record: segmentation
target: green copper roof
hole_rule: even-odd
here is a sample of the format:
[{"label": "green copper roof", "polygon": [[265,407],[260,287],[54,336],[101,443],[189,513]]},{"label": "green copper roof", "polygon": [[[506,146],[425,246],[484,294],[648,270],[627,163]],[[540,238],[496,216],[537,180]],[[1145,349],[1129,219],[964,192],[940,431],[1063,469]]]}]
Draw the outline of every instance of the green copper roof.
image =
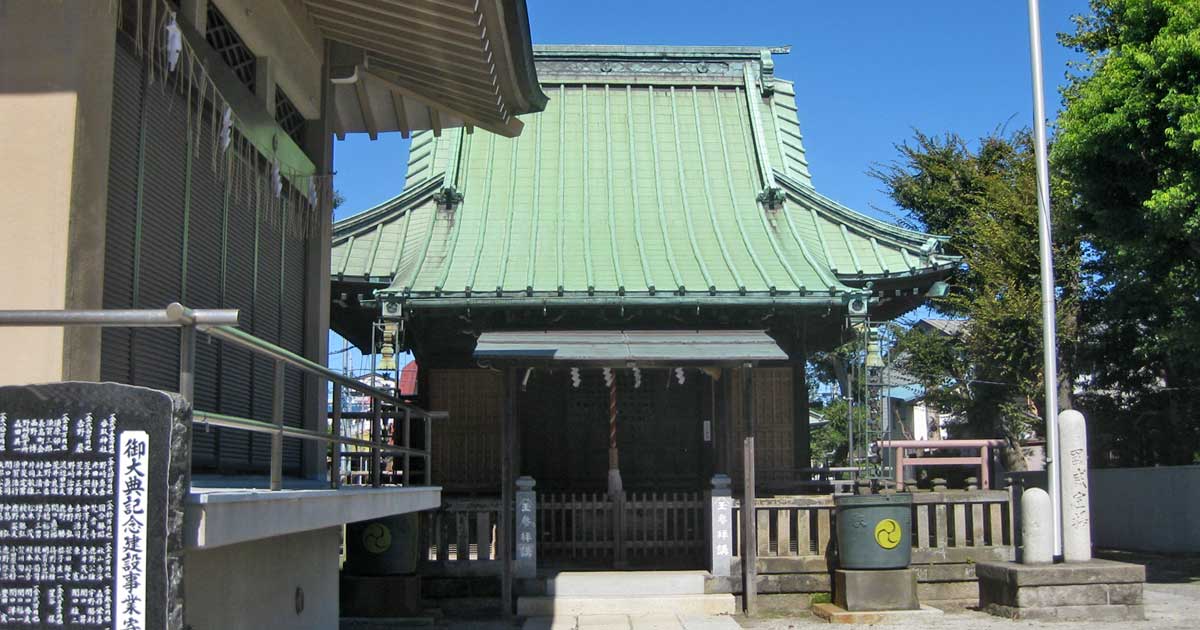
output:
[{"label": "green copper roof", "polygon": [[874,220],[835,203],[813,190],[797,118],[793,84],[774,77],[770,51],[756,48],[535,47],[538,74],[550,101],[543,112],[522,117],[526,127],[517,139],[461,130],[414,135],[404,194],[336,224],[331,268],[335,278],[391,283],[384,292],[404,296],[415,304],[426,298],[491,297],[495,298],[706,295],[835,296],[871,279],[929,276],[955,264],[955,258],[941,255],[939,239]]}]

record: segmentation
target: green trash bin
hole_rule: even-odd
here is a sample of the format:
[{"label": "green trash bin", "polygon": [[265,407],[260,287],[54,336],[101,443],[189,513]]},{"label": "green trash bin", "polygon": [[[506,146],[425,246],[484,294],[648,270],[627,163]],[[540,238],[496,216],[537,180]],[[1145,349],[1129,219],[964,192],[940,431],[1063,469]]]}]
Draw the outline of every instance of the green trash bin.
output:
[{"label": "green trash bin", "polygon": [[905,493],[850,496],[835,498],[838,562],[839,568],[860,570],[881,569],[900,569],[908,567],[911,562],[911,529],[912,495]]}]

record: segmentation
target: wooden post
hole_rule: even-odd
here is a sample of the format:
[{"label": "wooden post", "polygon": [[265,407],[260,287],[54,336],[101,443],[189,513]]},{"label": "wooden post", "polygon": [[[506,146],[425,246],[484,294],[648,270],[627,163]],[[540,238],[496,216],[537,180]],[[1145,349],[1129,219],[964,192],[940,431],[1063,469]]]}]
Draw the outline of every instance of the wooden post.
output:
[{"label": "wooden post", "polygon": [[750,365],[748,364],[742,369],[743,400],[746,430],[743,447],[743,479],[744,485],[741,514],[742,526],[742,562],[744,586],[743,591],[744,610],[747,615],[752,616],[757,612],[757,529],[755,487],[755,429],[753,383]]},{"label": "wooden post", "polygon": [[805,471],[798,474],[801,481],[810,481],[812,477],[811,472],[804,470],[812,468],[811,445],[811,437],[809,417],[809,395],[806,368],[806,357],[802,354],[792,359],[793,437],[793,467]]},{"label": "wooden post", "polygon": [[513,613],[513,547],[512,543],[514,520],[513,436],[515,423],[515,399],[517,392],[517,372],[512,368],[506,368],[505,375],[507,384],[502,428],[501,463],[501,502],[497,545],[500,550],[502,581],[501,610],[504,617],[511,617]]}]

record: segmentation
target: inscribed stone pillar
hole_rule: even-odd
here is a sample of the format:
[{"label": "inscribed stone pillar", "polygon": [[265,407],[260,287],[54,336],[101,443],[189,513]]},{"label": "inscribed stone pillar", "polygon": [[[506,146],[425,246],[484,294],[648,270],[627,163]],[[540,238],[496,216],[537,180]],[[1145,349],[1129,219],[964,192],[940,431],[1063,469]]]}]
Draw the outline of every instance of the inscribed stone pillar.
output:
[{"label": "inscribed stone pillar", "polygon": [[1036,487],[1025,490],[1021,497],[1021,529],[1023,546],[1021,564],[1041,564],[1053,562],[1053,528],[1050,497],[1046,491]]},{"label": "inscribed stone pillar", "polygon": [[710,511],[709,518],[711,535],[710,560],[709,566],[713,576],[730,576],[730,571],[732,544],[732,503],[731,480],[727,475],[717,474],[712,477],[712,489],[710,495]]},{"label": "inscribed stone pillar", "polygon": [[534,490],[535,480],[528,476],[523,476],[516,480],[517,490],[515,494],[516,514],[516,554],[514,560],[514,575],[518,578],[535,578],[537,573],[537,557],[536,496]]},{"label": "inscribed stone pillar", "polygon": [[1083,562],[1091,559],[1090,515],[1085,417],[1080,412],[1067,409],[1059,414],[1059,445],[1060,485],[1063,516],[1063,557],[1065,562]]}]

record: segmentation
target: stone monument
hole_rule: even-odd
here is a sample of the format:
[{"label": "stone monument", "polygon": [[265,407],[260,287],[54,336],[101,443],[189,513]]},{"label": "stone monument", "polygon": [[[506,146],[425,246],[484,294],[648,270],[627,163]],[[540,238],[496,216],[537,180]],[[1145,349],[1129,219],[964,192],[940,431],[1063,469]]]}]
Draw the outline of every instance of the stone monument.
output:
[{"label": "stone monument", "polygon": [[190,407],[179,395],[112,383],[57,383],[42,385],[0,387],[0,627],[49,627],[85,630],[179,630],[183,628],[182,570],[183,501],[190,487]]},{"label": "stone monument", "polygon": [[1108,621],[1144,619],[1143,596],[1145,569],[1140,565],[1092,559],[1091,552],[1085,419],[1078,411],[1068,410],[1059,415],[1059,450],[1055,464],[1061,466],[1061,493],[1063,509],[1063,563],[1052,563],[1053,529],[1048,494],[1040,488],[1028,488],[1022,495],[1022,563],[987,562],[976,564],[976,574],[979,581],[980,607],[991,614],[1017,619]]},{"label": "stone monument", "polygon": [[1053,562],[1053,535],[1051,503],[1048,493],[1040,488],[1030,488],[1025,490],[1021,497],[1021,531],[1023,543],[1021,562],[1025,564],[1048,564]]}]

